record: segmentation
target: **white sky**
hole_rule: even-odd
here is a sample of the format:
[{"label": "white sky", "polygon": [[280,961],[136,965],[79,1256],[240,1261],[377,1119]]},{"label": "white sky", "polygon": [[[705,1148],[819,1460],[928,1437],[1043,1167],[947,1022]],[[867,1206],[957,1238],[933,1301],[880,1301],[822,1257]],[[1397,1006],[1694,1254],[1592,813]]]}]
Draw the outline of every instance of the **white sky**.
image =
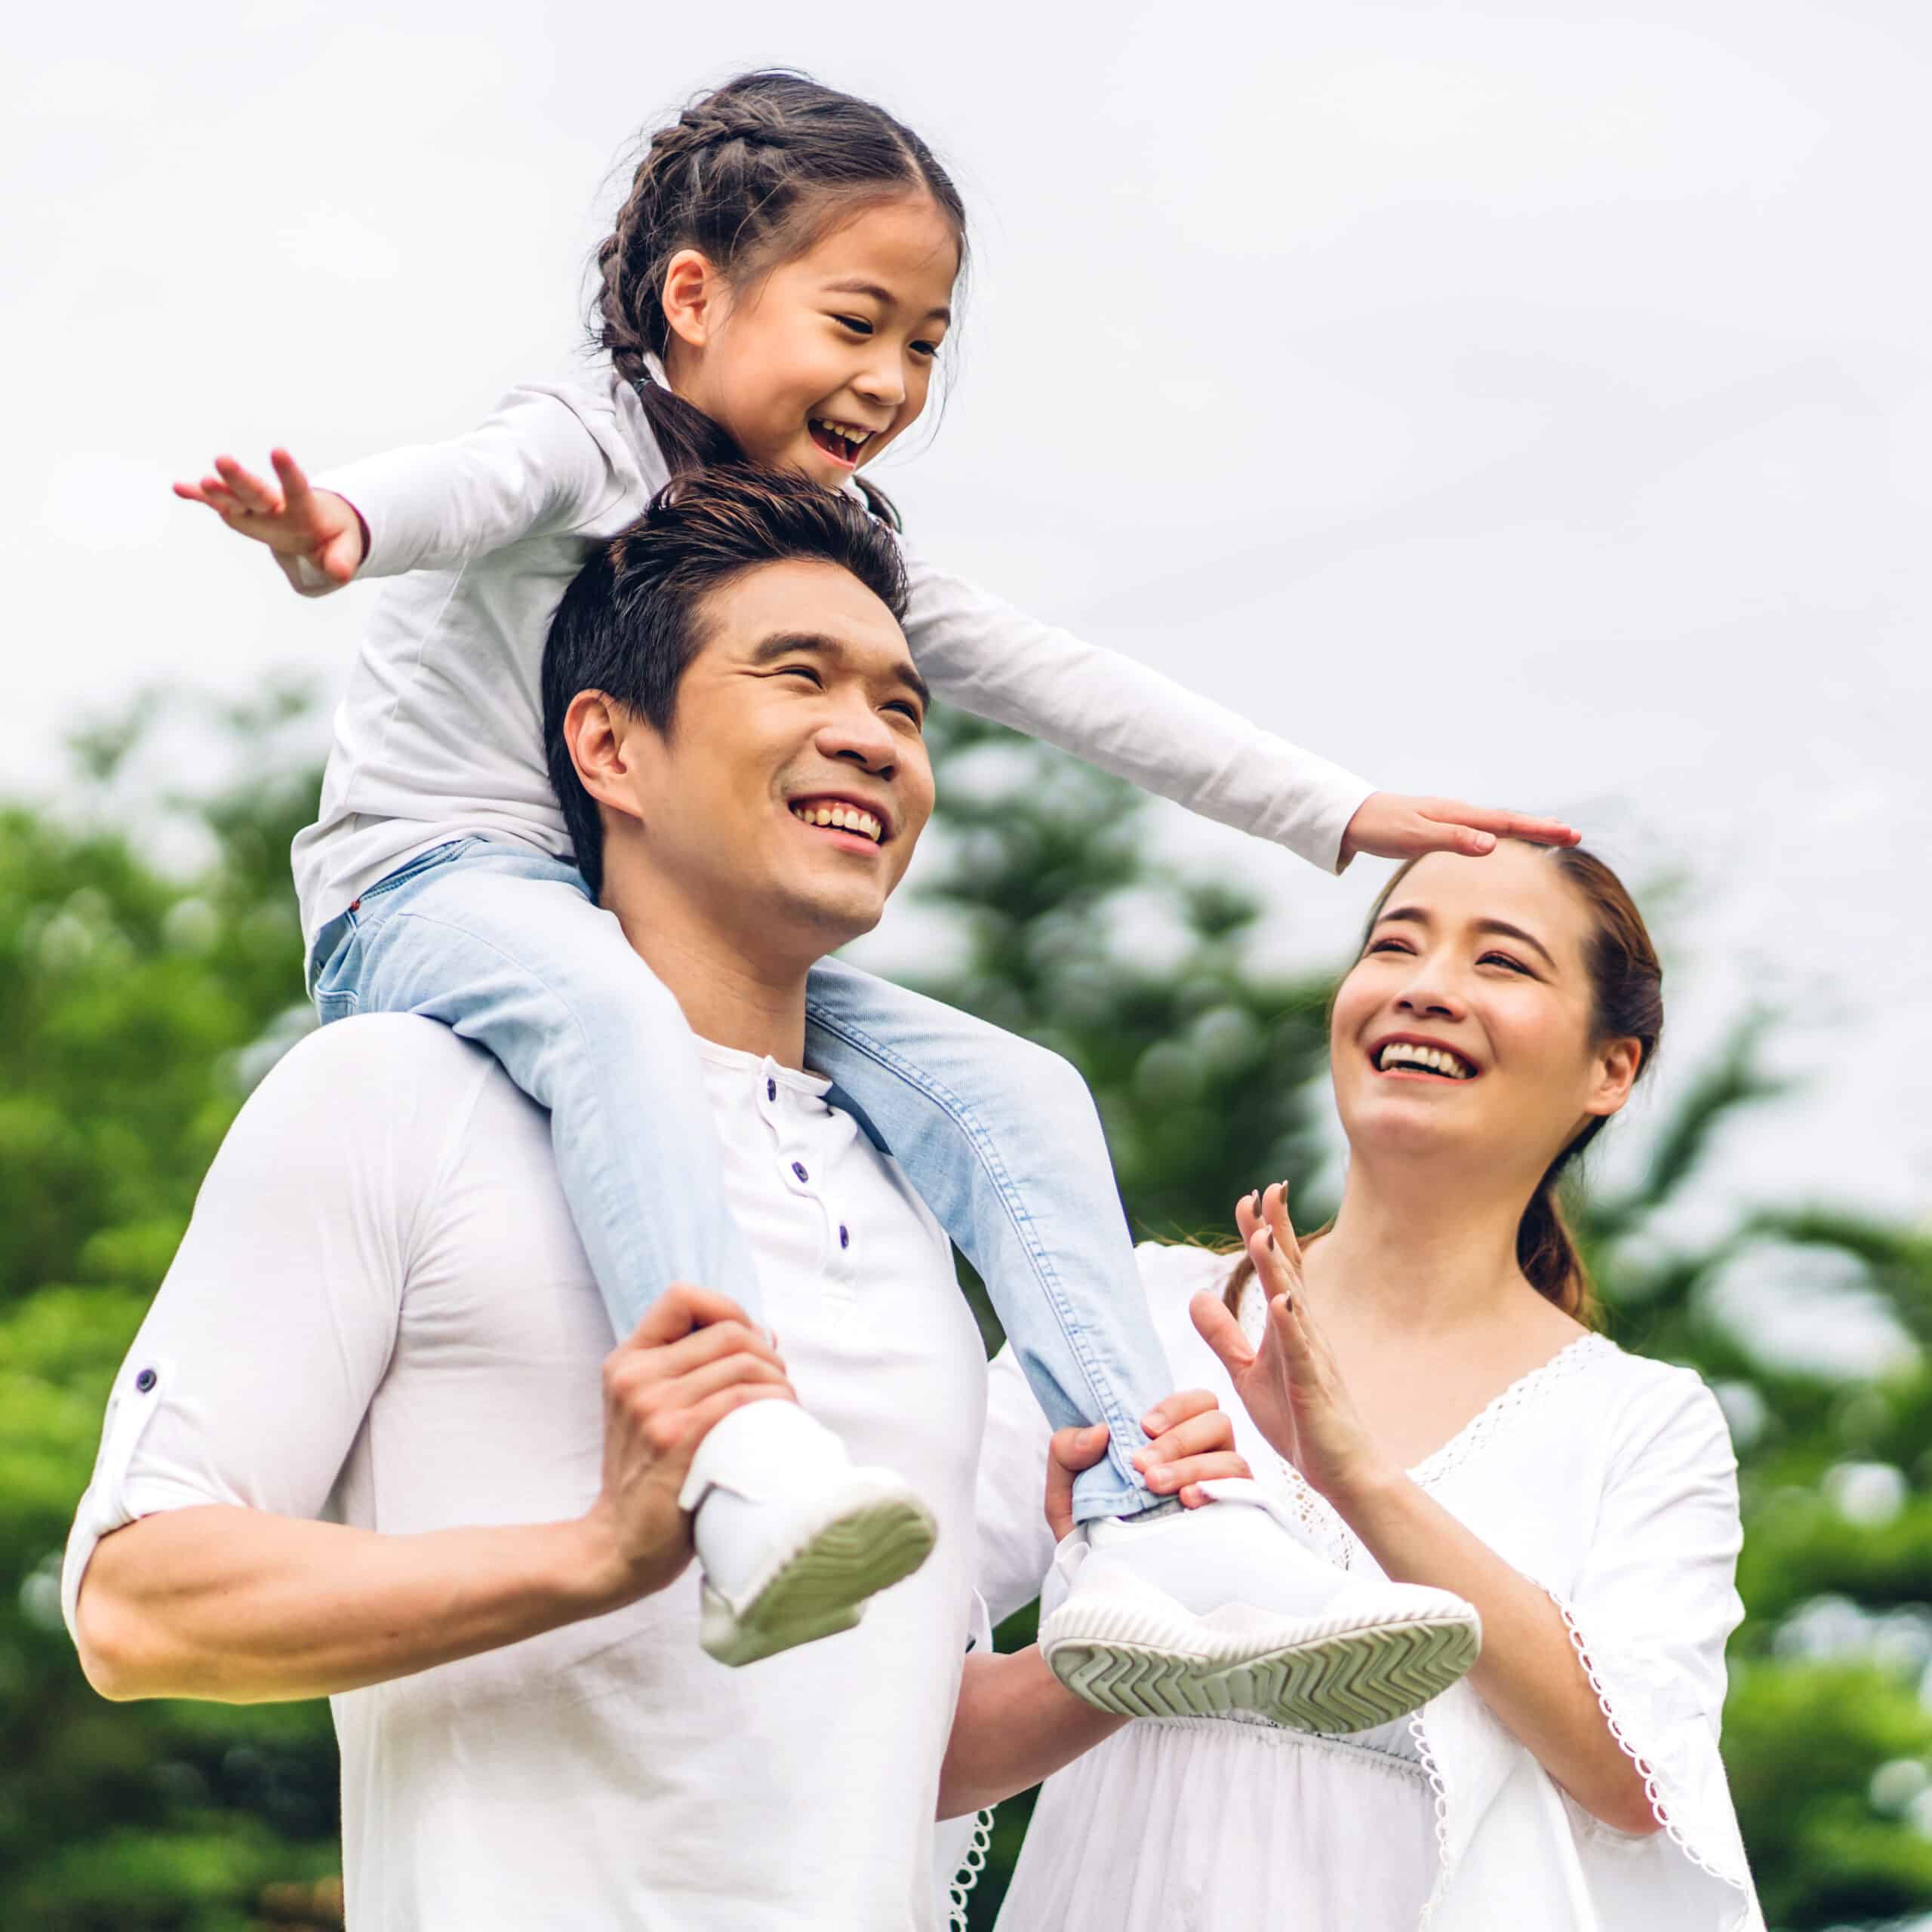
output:
[{"label": "white sky", "polygon": [[[16,615],[0,726],[0,789],[47,790],[66,727],[158,680],[244,691],[272,666],[342,681],[368,592],[309,605],[166,487],[220,447],[255,458],[280,439],[314,465],[469,425],[512,381],[557,368],[573,353],[582,263],[618,198],[610,169],[630,136],[697,88],[749,64],[786,61],[886,102],[950,159],[977,219],[977,266],[943,427],[884,471],[922,543],[1006,594],[1168,670],[1386,785],[1570,811],[1638,879],[1670,866],[1697,888],[1672,924],[1678,1066],[1746,1004],[1783,1000],[1799,1016],[1786,1057],[1810,1087],[1725,1150],[1734,1186],[1770,1198],[1812,1186],[1921,1215],[1932,1201],[1932,1055],[1915,1041],[1932,976],[1932,817],[1923,751],[1932,595],[1932,254],[1925,245],[1932,16],[1914,1],[1669,0],[1620,6],[1318,0],[1296,8],[979,5],[970,10],[321,4],[110,5],[35,10],[11,29],[0,145],[6,158],[5,327],[16,459],[0,483],[0,538]],[[1382,868],[1328,883],[1290,857],[1163,811],[1158,835],[1197,865],[1235,869],[1280,906],[1274,939],[1296,961],[1335,958]]]}]

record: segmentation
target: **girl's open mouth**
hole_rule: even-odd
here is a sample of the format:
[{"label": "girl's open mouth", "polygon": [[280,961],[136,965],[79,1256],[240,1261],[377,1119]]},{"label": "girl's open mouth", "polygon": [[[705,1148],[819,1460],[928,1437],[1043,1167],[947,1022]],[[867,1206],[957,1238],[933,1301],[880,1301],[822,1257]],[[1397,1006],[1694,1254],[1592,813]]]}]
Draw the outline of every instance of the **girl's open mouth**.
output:
[{"label": "girl's open mouth", "polygon": [[816,448],[843,466],[856,469],[863,451],[875,432],[855,426],[838,423],[828,418],[808,419],[808,432]]}]

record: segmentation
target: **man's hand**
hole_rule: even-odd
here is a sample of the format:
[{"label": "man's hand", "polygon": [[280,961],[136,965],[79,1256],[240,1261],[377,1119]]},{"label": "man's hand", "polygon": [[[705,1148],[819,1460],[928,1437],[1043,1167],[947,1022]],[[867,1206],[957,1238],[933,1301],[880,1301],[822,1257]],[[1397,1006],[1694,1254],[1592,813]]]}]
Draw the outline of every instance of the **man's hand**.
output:
[{"label": "man's hand", "polygon": [[[1251,1476],[1251,1467],[1235,1449],[1232,1423],[1210,1392],[1195,1389],[1173,1394],[1141,1420],[1151,1439],[1133,1458],[1152,1490],[1163,1495],[1178,1494],[1185,1506],[1194,1509],[1210,1500],[1197,1486],[1207,1481]],[[1103,1460],[1109,1437],[1105,1424],[1061,1429],[1051,1440],[1045,1503],[1046,1518],[1057,1542],[1070,1533],[1073,1525],[1072,1492],[1075,1475]]]},{"label": "man's hand", "polygon": [[198,484],[177,482],[174,494],[213,509],[230,528],[269,547],[289,581],[299,592],[312,592],[318,588],[315,573],[329,585],[342,586],[351,581],[366,554],[366,530],[354,506],[333,492],[312,490],[302,470],[288,451],[277,448],[270,454],[278,484],[257,478],[228,455],[216,457],[214,472]]},{"label": "man's hand", "polygon": [[1409,796],[1377,792],[1364,801],[1349,822],[1342,841],[1341,855],[1344,865],[1359,853],[1405,860],[1438,851],[1469,856],[1484,856],[1494,850],[1498,838],[1513,838],[1549,845],[1570,846],[1580,843],[1581,834],[1560,822],[1475,806],[1449,799]]},{"label": "man's hand", "polygon": [[776,1348],[735,1302],[712,1291],[674,1284],[654,1303],[632,1335],[606,1358],[603,1368],[605,1440],[601,1493],[584,1521],[595,1534],[600,1573],[614,1608],[665,1587],[681,1571],[693,1555],[690,1521],[677,1502],[698,1444],[720,1419],[749,1401],[796,1398]]}]

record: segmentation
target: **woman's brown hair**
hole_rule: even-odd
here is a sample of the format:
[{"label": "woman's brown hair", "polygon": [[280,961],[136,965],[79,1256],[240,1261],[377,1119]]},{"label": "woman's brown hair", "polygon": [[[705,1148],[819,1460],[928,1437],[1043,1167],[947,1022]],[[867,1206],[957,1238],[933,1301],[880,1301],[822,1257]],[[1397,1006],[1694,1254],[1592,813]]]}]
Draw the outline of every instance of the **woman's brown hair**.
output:
[{"label": "woman's brown hair", "polygon": [[[652,134],[611,232],[595,252],[598,281],[592,303],[592,337],[637,392],[673,476],[743,460],[733,438],[709,416],[651,378],[645,356],[664,355],[669,332],[661,302],[665,272],[672,257],[686,247],[698,250],[737,287],[812,247],[835,220],[908,194],[928,196],[952,226],[964,273],[968,231],[964,204],[949,174],[924,141],[879,106],[786,70],[749,72],[693,100],[675,122]],[[856,479],[872,510],[897,528],[897,515],[884,495],[863,477]]]},{"label": "woman's brown hair", "polygon": [[[1659,1048],[1663,1028],[1662,967],[1641,915],[1623,882],[1604,861],[1580,848],[1541,848],[1587,906],[1593,922],[1584,960],[1593,988],[1592,1033],[1594,1043],[1633,1038],[1641,1048],[1636,1078],[1648,1072]],[[1606,1125],[1610,1115],[1593,1116],[1550,1164],[1522,1215],[1517,1232],[1517,1260],[1524,1274],[1537,1291],[1578,1321],[1594,1326],[1601,1317],[1589,1275],[1566,1221],[1561,1197],[1564,1178],[1571,1165]],[[1398,869],[1378,895],[1364,929],[1363,948],[1395,890],[1419,860],[1411,859]],[[1230,1278],[1225,1297],[1230,1311],[1236,1313],[1254,1265],[1244,1255]]]}]

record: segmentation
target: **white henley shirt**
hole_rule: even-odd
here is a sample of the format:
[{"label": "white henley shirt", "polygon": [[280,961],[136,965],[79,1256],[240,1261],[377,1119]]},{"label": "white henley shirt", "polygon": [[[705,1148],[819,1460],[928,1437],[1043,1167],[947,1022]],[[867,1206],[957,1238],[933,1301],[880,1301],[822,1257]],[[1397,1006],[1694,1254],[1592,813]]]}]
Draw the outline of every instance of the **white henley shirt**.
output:
[{"label": "white henley shirt", "polygon": [[[972,1611],[973,1506],[987,1381],[983,1348],[940,1229],[894,1164],[823,1098],[824,1082],[701,1042],[734,1216],[756,1250],[771,1321],[801,1401],[863,1460],[899,1469],[930,1503],[941,1527],[937,1550],[916,1574],[873,1600],[858,1629],[734,1671],[699,1649],[697,1573],[623,1611],[331,1700],[341,1746],[348,1922],[381,1932],[530,1932],[539,1927],[691,1932],[903,1932],[936,1924],[933,1814]],[[101,1535],[156,1510],[223,1503],[393,1533],[562,1520],[586,1511],[599,1491],[607,1318],[555,1176],[547,1120],[484,1052],[427,1020],[374,1015],[332,1024],[288,1054],[249,1100],[211,1170],[180,1250],[116,1380],[96,1470],[69,1540],[63,1589],[70,1626],[84,1570]]]}]

